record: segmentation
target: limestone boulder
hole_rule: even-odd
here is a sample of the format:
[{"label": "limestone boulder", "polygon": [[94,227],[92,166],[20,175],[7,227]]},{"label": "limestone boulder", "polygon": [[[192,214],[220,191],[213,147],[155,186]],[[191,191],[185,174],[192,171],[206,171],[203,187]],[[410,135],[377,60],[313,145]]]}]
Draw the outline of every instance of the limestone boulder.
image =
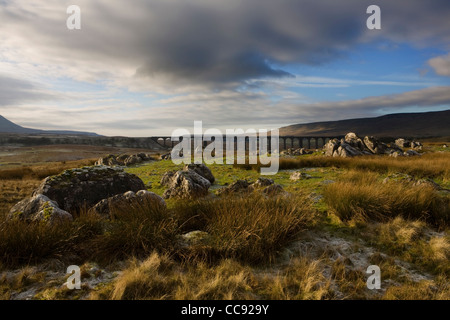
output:
[{"label": "limestone boulder", "polygon": [[163,193],[163,198],[176,198],[189,199],[203,197],[209,195],[209,188],[211,185],[210,181],[192,170],[185,171],[178,171],[176,172],[168,178],[164,185],[169,188]]},{"label": "limestone boulder", "polygon": [[145,185],[141,179],[135,175],[124,172],[122,168],[115,168],[103,166],[97,166],[95,167],[88,167],[66,170],[59,175],[47,177],[33,193],[33,196],[41,194],[58,203],[61,209],[69,212],[73,212],[85,207],[89,208],[103,199],[129,191],[135,192],[145,189]]},{"label": "limestone boulder", "polygon": [[53,223],[60,221],[72,221],[73,219],[72,215],[66,211],[61,209],[56,202],[50,199],[46,196],[41,194],[35,194],[34,196],[24,199],[12,207],[8,215],[8,219],[17,219],[27,221],[41,221]]}]

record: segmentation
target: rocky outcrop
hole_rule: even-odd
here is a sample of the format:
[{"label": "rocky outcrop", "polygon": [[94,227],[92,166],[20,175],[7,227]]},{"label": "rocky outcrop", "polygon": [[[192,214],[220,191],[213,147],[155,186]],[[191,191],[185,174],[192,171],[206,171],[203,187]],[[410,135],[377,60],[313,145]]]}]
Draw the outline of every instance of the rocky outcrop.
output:
[{"label": "rocky outcrop", "polygon": [[216,195],[226,195],[240,193],[246,193],[251,191],[250,184],[248,181],[244,180],[237,180],[231,184],[218,190]]},{"label": "rocky outcrop", "polygon": [[163,198],[176,198],[189,199],[202,197],[208,195],[209,191],[208,190],[211,185],[210,181],[192,170],[182,171],[181,170],[174,173],[167,173],[163,176],[162,181],[162,185],[169,187],[163,194]]},{"label": "rocky outcrop", "polygon": [[127,166],[141,163],[147,161],[154,160],[152,156],[150,154],[144,153],[137,153],[139,154],[134,154],[130,155],[128,154],[116,155],[118,156],[114,155],[111,154],[101,158],[94,164],[96,165],[115,166]]},{"label": "rocky outcrop", "polygon": [[[344,142],[353,148],[357,150],[362,151],[366,150],[366,146],[362,139],[358,137],[355,133],[351,132],[345,136],[344,141],[341,141],[341,146]],[[366,141],[366,139],[363,140]]]},{"label": "rocky outcrop", "polygon": [[401,148],[409,148],[413,149],[417,151],[421,151],[423,147],[422,143],[415,141],[411,141],[401,138],[395,140],[395,145],[396,145]]},{"label": "rocky outcrop", "polygon": [[394,157],[403,156],[418,155],[417,151],[411,152],[408,151],[404,152],[401,146],[407,145],[412,146],[421,150],[421,145],[418,141],[413,143],[407,142],[403,139],[397,139],[394,144],[389,145],[372,136],[365,136],[364,139],[359,138],[355,133],[348,133],[342,140],[334,139],[327,142],[324,147],[324,152],[326,156],[341,157],[351,157],[363,155],[378,155],[387,154]]},{"label": "rocky outcrop", "polygon": [[89,208],[103,199],[129,191],[135,192],[145,189],[145,186],[141,179],[134,175],[125,172],[121,169],[102,166],[88,167],[66,170],[59,175],[47,177],[33,193],[33,197],[40,194],[47,196],[50,199],[56,201],[62,209],[71,212],[77,211],[81,208],[85,206]]},{"label": "rocky outcrop", "polygon": [[274,180],[272,179],[260,177],[252,185],[253,188],[257,188],[266,187],[274,184]]},{"label": "rocky outcrop", "polygon": [[256,191],[257,190],[261,191],[264,194],[271,196],[279,194],[283,192],[284,193],[282,186],[274,183],[274,180],[260,177],[254,183],[250,183],[245,180],[238,180],[228,186],[222,188],[217,191],[217,195],[221,196],[223,195],[240,194],[244,194]]},{"label": "rocky outcrop", "polygon": [[27,221],[41,221],[48,222],[52,223],[60,221],[71,221],[73,218],[71,214],[59,208],[57,203],[44,195],[40,194],[37,194],[29,198],[24,199],[12,207],[7,218],[12,219],[17,219]]},{"label": "rocky outcrop", "polygon": [[146,207],[165,208],[166,204],[163,198],[152,192],[145,190],[140,190],[137,192],[129,191],[122,194],[119,194],[102,200],[92,207],[91,211],[101,215],[110,217],[114,216],[114,210],[120,210],[127,207],[133,208],[140,207]]}]

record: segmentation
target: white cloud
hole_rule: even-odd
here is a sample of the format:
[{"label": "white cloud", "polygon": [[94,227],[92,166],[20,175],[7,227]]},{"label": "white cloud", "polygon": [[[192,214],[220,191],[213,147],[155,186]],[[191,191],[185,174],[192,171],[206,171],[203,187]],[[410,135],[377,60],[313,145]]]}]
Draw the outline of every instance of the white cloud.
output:
[{"label": "white cloud", "polygon": [[432,67],[437,74],[444,76],[450,76],[450,52],[449,54],[441,56],[436,57],[429,60],[428,59],[428,64]]}]

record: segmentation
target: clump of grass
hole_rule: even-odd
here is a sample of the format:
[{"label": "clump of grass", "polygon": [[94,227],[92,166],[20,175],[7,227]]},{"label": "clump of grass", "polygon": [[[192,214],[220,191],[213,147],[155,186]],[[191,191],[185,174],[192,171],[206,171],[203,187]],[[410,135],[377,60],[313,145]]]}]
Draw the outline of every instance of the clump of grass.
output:
[{"label": "clump of grass", "polygon": [[323,276],[318,262],[302,258],[296,259],[287,267],[275,275],[269,275],[265,272],[256,270],[242,264],[232,259],[224,259],[219,264],[212,266],[203,262],[195,264],[178,264],[167,255],[154,252],[143,261],[133,259],[129,262],[129,266],[115,279],[113,283],[92,295],[92,299],[102,298],[124,300],[144,299],[207,300],[288,299],[325,299],[329,292],[329,281]]},{"label": "clump of grass", "polygon": [[5,221],[0,224],[0,257],[4,265],[11,266],[40,262],[47,258],[62,258],[67,251],[72,247],[74,241],[77,236],[72,225],[68,222],[63,222],[56,225],[52,225],[44,223],[34,222],[28,223],[16,220],[12,221]]},{"label": "clump of grass", "polygon": [[92,245],[94,250],[94,258],[104,262],[109,262],[132,256],[140,256],[151,253],[154,249],[161,250],[166,250],[170,251],[174,243],[178,230],[178,223],[168,212],[166,207],[154,201],[147,200],[142,202],[135,202],[131,204],[124,204],[115,206],[111,214],[112,219],[105,224],[105,232],[92,241]]},{"label": "clump of grass", "polygon": [[[367,298],[367,294],[366,277],[362,271],[350,268],[347,264],[348,263],[347,259],[340,258],[336,260],[331,263],[331,277],[334,282],[338,288],[339,294],[344,296],[338,298],[351,299],[363,299]],[[336,293],[333,293],[334,296]]]},{"label": "clump of grass", "polygon": [[83,253],[81,249],[94,235],[102,232],[102,223],[99,217],[85,215],[83,213],[75,222],[63,221],[59,223],[53,224],[38,221],[32,222],[28,222],[17,220],[5,220],[0,223],[0,258],[3,265],[12,267],[16,266],[39,263],[47,259],[59,259],[64,261],[67,258],[73,258],[75,255]]},{"label": "clump of grass", "polygon": [[407,219],[420,220],[426,221],[436,226],[441,227],[448,225],[450,218],[450,197],[441,195],[431,187],[426,185],[413,186],[412,184],[389,181],[385,183],[378,180],[376,173],[364,173],[356,171],[351,171],[339,181],[329,185],[324,190],[324,197],[326,202],[335,214],[340,218],[345,221],[353,219],[370,219],[378,221],[386,221],[391,217],[401,216]]},{"label": "clump of grass", "polygon": [[389,287],[383,297],[383,299],[388,300],[450,300],[450,290],[449,279],[444,276],[439,276],[433,280],[423,280],[418,283],[414,282],[406,283],[402,285],[398,286],[393,286]]},{"label": "clump of grass", "polygon": [[397,254],[404,252],[407,249],[423,236],[424,230],[426,226],[424,222],[420,221],[408,221],[400,217],[396,217],[396,218],[386,223],[374,225],[374,229],[373,234],[376,235],[377,244],[389,250],[390,253]]},{"label": "clump of grass", "polygon": [[141,262],[135,259],[131,260],[130,264],[113,283],[112,287],[107,288],[107,293],[102,294],[110,299],[119,300],[152,299],[200,300],[237,299],[248,299],[252,297],[250,287],[252,279],[249,269],[234,261],[225,260],[213,268],[204,263],[182,266],[178,265],[166,255],[162,255],[155,252]]},{"label": "clump of grass", "polygon": [[450,276],[450,265],[448,262],[450,258],[450,245],[449,236],[441,235],[437,235],[427,236],[428,229],[425,223],[421,221],[408,221],[401,217],[398,217],[385,223],[380,223],[369,226],[365,235],[370,243],[388,253],[399,257],[403,260],[412,263],[426,271],[435,274],[442,274]]},{"label": "clump of grass", "polygon": [[308,200],[303,196],[265,198],[260,195],[254,195],[246,197],[233,197],[233,196],[202,200],[178,207],[174,210],[176,215],[183,218],[180,223],[188,224],[191,228],[206,231],[209,235],[207,246],[203,246],[202,250],[209,250],[209,255],[224,258],[233,258],[250,263],[265,263],[273,261],[278,252],[301,231],[315,220],[316,213],[310,205]]},{"label": "clump of grass", "polygon": [[263,277],[259,284],[259,293],[265,298],[273,300],[320,300],[330,298],[330,280],[323,275],[322,268],[320,260],[311,260],[306,257],[299,257],[290,262],[286,269],[279,273],[274,277],[271,275]]}]

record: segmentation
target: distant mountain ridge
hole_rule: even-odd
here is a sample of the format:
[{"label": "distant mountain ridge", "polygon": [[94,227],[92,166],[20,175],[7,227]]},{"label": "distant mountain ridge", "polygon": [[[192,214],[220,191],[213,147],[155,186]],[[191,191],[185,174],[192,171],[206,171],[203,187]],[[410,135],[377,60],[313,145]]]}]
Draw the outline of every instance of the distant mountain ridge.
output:
[{"label": "distant mountain ridge", "polygon": [[101,136],[97,134],[92,132],[75,131],[65,130],[44,130],[28,128],[23,127],[12,122],[4,117],[0,115],[0,133],[6,133],[29,134],[57,134],[78,135],[97,136]]},{"label": "distant mountain ridge", "polygon": [[354,132],[362,136],[366,135],[370,136],[385,137],[408,137],[410,138],[419,137],[423,138],[428,137],[450,137],[450,109],[444,111],[417,113],[406,113],[390,114],[372,118],[362,118],[321,122],[292,125],[280,128],[280,136],[312,136],[323,137],[344,135],[349,132]]}]

